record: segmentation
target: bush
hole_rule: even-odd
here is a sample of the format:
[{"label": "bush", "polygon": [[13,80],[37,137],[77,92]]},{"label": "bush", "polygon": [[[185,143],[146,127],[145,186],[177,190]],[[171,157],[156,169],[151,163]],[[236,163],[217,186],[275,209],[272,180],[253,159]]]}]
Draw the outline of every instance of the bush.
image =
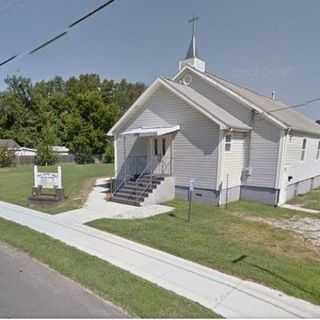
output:
[{"label": "bush", "polygon": [[3,146],[1,146],[0,149],[0,167],[9,167],[13,165],[14,163],[15,157],[14,152],[9,150],[7,147]]},{"label": "bush", "polygon": [[105,153],[103,155],[103,162],[106,163],[113,163],[114,161],[114,149],[113,144],[109,143],[108,143],[105,149]]},{"label": "bush", "polygon": [[75,152],[75,162],[79,164],[85,164],[94,163],[94,159],[93,155],[92,150],[89,146],[83,145]]},{"label": "bush", "polygon": [[40,166],[44,166],[53,165],[58,161],[58,157],[56,156],[52,150],[51,146],[41,143],[40,145],[39,143],[37,150],[37,154],[35,158],[35,164]]}]

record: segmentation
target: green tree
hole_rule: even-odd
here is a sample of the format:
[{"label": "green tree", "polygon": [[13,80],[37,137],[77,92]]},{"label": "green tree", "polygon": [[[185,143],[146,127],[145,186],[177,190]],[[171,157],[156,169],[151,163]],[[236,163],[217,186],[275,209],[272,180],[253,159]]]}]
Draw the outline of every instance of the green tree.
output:
[{"label": "green tree", "polygon": [[[40,81],[33,84],[30,79],[15,75],[8,77],[5,81],[7,88],[0,93],[0,138],[10,138],[15,140],[22,146],[37,148],[45,155],[47,151],[50,153],[48,141],[43,141],[45,132],[52,131],[54,136],[54,143],[62,144],[70,148],[80,162],[93,162],[93,155],[102,157],[107,147],[106,134],[123,113],[127,110],[146,88],[143,83],[131,83],[124,79],[119,82],[109,79],[102,79],[96,74],[84,74],[77,77],[71,77],[66,80],[58,76],[46,81]],[[49,157],[48,154],[42,158]]]},{"label": "green tree", "polygon": [[52,165],[56,163],[58,159],[56,154],[53,152],[52,147],[55,144],[56,138],[54,127],[49,125],[49,121],[46,126],[42,129],[41,134],[41,138],[39,143],[37,147],[37,153],[35,161],[37,165],[44,166]]}]

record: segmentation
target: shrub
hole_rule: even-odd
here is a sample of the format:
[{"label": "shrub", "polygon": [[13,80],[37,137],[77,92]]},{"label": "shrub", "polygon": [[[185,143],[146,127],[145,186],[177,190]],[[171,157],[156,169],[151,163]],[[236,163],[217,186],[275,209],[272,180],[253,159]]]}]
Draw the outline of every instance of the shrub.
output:
[{"label": "shrub", "polygon": [[108,143],[105,149],[105,153],[103,155],[103,162],[106,163],[113,163],[114,161],[114,149],[113,144],[109,143]]},{"label": "shrub", "polygon": [[1,146],[0,149],[0,167],[9,167],[13,165],[15,158],[14,152],[9,150],[7,147],[3,146]]}]

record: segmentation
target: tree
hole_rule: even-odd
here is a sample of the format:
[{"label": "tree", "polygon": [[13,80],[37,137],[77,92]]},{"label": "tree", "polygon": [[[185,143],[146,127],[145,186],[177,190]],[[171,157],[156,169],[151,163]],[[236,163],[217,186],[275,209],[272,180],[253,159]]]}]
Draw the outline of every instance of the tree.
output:
[{"label": "tree", "polygon": [[101,157],[105,154],[107,146],[106,134],[119,118],[133,103],[145,89],[145,85],[141,83],[131,83],[124,79],[119,82],[107,79],[102,79],[96,74],[84,74],[77,77],[71,77],[66,80],[58,76],[46,81],[40,81],[33,84],[30,79],[15,75],[8,77],[5,81],[7,88],[0,93],[0,138],[10,138],[16,140],[20,145],[33,148],[39,148],[41,156],[41,163],[51,162],[50,150],[48,141],[43,141],[47,132],[52,130],[54,137],[54,143],[65,145],[71,149],[81,163],[93,161],[93,155]]},{"label": "tree", "polygon": [[37,153],[35,161],[37,165],[44,166],[52,165],[56,163],[58,159],[56,154],[53,152],[52,147],[55,144],[56,138],[55,132],[53,127],[49,125],[48,121],[47,124],[43,129],[42,128],[40,141],[37,147]]}]

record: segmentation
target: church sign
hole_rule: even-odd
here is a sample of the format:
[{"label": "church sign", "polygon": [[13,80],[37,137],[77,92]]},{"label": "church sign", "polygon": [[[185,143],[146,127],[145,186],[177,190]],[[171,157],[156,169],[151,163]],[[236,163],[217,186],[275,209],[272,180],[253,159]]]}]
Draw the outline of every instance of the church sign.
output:
[{"label": "church sign", "polygon": [[[34,166],[34,184],[32,190],[32,196],[28,199],[31,201],[37,202],[41,201],[43,203],[45,202],[60,201],[64,199],[64,190],[62,184],[62,171],[61,166],[58,166],[57,172],[41,172],[38,170],[38,166]],[[50,192],[50,193],[43,191],[47,189],[51,189],[54,190],[54,193]]]},{"label": "church sign", "polygon": [[62,174],[60,165],[58,168],[58,172],[39,172],[37,166],[34,166],[34,187],[41,187],[47,189],[54,189],[56,188],[61,189],[62,187]]},{"label": "church sign", "polygon": [[37,179],[37,183],[38,185],[48,189],[53,189],[58,186],[58,175],[57,173],[45,172],[40,172],[39,174],[38,172],[36,179]]}]

